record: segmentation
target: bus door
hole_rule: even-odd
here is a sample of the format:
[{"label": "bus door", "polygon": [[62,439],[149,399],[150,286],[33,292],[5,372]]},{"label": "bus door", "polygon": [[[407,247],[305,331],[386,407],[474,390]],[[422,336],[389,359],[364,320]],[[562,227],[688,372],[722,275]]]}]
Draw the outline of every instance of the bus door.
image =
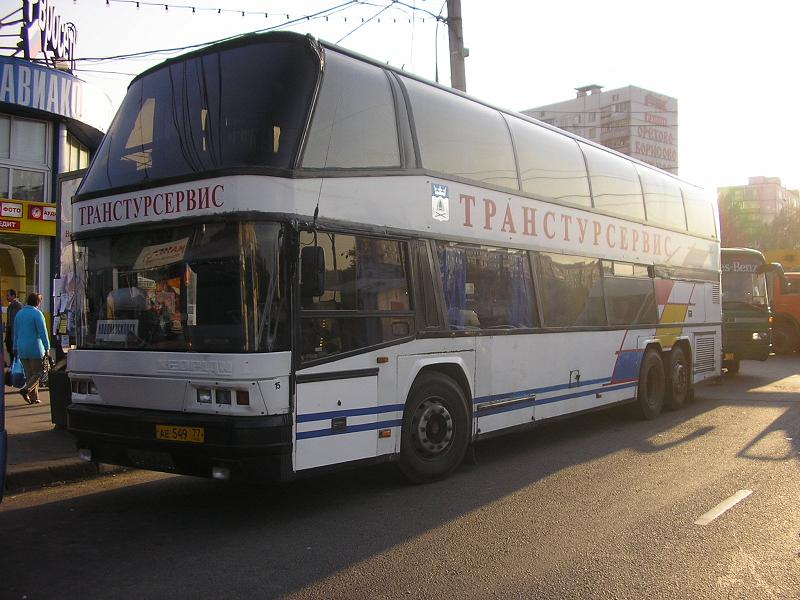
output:
[{"label": "bus door", "polygon": [[[529,347],[531,342],[523,336],[481,336],[476,339],[477,364],[475,382],[475,414],[480,434],[532,422],[534,418],[535,388],[536,378],[541,376],[532,365],[538,364],[532,355],[536,351]],[[548,358],[542,357],[546,363]]]},{"label": "bus door", "polygon": [[296,375],[295,470],[301,470],[377,456],[378,446],[378,388],[379,368],[338,370],[305,374],[301,372]]}]

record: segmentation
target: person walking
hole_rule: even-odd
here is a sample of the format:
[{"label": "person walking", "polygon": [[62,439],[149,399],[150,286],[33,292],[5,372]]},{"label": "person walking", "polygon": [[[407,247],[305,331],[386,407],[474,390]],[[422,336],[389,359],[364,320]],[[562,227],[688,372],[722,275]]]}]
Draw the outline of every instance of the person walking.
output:
[{"label": "person walking", "polygon": [[30,404],[40,403],[38,395],[39,380],[43,372],[43,364],[50,347],[44,316],[38,309],[40,298],[37,293],[30,293],[27,298],[27,304],[16,315],[14,322],[14,339],[13,349],[22,362],[26,376],[25,386],[20,390],[23,399]]},{"label": "person walking", "polygon": [[14,356],[13,349],[14,342],[13,329],[14,320],[17,313],[22,309],[22,305],[17,296],[15,289],[8,289],[6,297],[8,304],[6,315],[5,346],[9,356],[9,360],[7,364],[10,365],[13,361]]}]

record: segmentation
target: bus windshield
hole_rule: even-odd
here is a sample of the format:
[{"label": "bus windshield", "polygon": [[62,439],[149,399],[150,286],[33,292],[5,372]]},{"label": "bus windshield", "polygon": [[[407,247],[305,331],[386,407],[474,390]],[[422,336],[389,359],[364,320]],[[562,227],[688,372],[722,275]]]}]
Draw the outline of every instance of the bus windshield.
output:
[{"label": "bus windshield", "polygon": [[261,167],[290,168],[301,138],[319,70],[318,61],[308,47],[296,42],[276,40],[241,46],[228,47],[170,62],[146,74],[132,83],[110,129],[100,147],[81,188],[81,193],[96,192],[163,179],[236,167]]},{"label": "bus windshield", "polygon": [[284,276],[281,264],[282,227],[277,224],[262,222],[229,222],[224,223],[196,224],[76,241],[76,271],[78,290],[78,344],[80,348],[223,352],[259,352],[288,349],[288,308],[285,302]]},{"label": "bus windshield", "polygon": [[766,307],[768,304],[767,285],[765,273],[757,273],[759,263],[736,259],[729,261],[723,261],[722,270],[722,299],[724,303],[735,302]]}]

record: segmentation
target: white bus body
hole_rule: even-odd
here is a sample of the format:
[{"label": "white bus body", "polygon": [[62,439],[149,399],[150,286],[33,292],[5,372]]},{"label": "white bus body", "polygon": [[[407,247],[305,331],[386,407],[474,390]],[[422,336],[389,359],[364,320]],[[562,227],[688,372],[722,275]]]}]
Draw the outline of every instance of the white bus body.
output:
[{"label": "white bus body", "polygon": [[[221,478],[289,478],[324,467],[381,459],[399,459],[404,473],[416,481],[445,477],[459,464],[467,445],[486,436],[548,419],[627,402],[638,402],[646,417],[655,416],[672,397],[675,409],[691,394],[691,385],[720,373],[719,244],[715,234],[699,235],[601,211],[426,170],[394,174],[379,169],[363,174],[306,171],[304,176],[226,173],[210,177],[191,176],[176,182],[109,187],[110,194],[84,189],[72,209],[78,273],[85,287],[80,325],[85,342],[68,354],[73,393],[69,427],[94,460]],[[274,248],[280,247],[287,343],[273,351],[257,351],[272,305],[259,283],[252,304],[260,324],[242,334],[249,351],[210,351],[203,337],[169,346],[162,316],[158,341],[148,345],[140,310],[123,315],[121,296],[153,305],[161,293],[172,297],[177,340],[204,319],[191,297],[225,293],[193,289],[216,267],[192,262],[206,260],[194,224],[241,222],[240,241],[260,222],[283,223]],[[316,246],[324,236],[329,303],[303,295],[297,246]],[[190,233],[128,252],[127,263],[99,257],[129,231],[168,230],[173,225]],[[560,285],[586,287],[582,312],[573,310],[574,323],[551,325],[554,298],[544,298],[553,276]],[[488,291],[469,278],[469,268],[492,270],[489,261],[521,276],[504,284],[514,289]],[[384,274],[394,247],[369,245],[382,239],[396,245],[401,274]],[[241,254],[241,283],[247,279],[251,255]],[[342,253],[335,240],[365,239]],[[351,290],[361,302],[378,302],[372,308],[348,304]],[[452,258],[455,289],[443,280]],[[615,310],[626,311],[636,322],[622,324]],[[162,282],[150,273],[175,268]],[[635,288],[633,309],[622,291]],[[464,416],[452,406],[464,400]],[[336,259],[354,264],[348,272]],[[274,287],[278,267],[267,279]]]}]

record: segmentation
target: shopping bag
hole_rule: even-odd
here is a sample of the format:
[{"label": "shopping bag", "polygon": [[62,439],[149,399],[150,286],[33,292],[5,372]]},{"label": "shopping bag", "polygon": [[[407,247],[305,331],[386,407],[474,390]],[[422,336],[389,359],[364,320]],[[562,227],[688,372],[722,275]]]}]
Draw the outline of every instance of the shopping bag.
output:
[{"label": "shopping bag", "polygon": [[25,375],[24,368],[19,358],[15,358],[12,367],[11,371],[12,377],[12,385],[15,387],[20,388],[24,387],[26,379]]}]

